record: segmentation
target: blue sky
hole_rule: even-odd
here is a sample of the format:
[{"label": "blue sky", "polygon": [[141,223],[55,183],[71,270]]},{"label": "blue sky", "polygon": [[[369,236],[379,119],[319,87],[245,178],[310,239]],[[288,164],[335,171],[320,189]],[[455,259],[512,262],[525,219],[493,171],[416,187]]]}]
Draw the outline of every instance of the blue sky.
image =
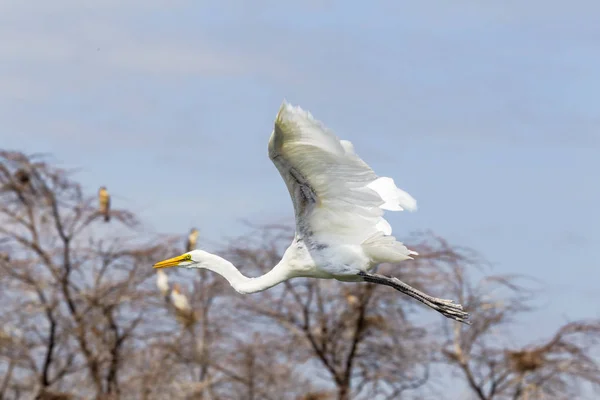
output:
[{"label": "blue sky", "polygon": [[79,1],[27,2],[17,0],[0,2],[0,147],[51,153],[66,166],[81,167],[79,177],[91,192],[106,184],[116,205],[137,210],[152,231],[179,233],[198,225],[202,239],[213,241],[243,232],[242,217],[253,222],[292,222],[292,207],[283,182],[267,156],[267,142],[275,115],[283,98],[309,110],[342,137],[353,142],[358,153],[381,175],[392,177],[419,201],[419,212],[387,214],[396,234],[401,237],[416,229],[431,229],[454,242],[480,250],[500,273],[526,273],[547,283],[534,324],[526,323],[527,334],[538,336],[569,318],[598,317],[600,270],[598,263],[599,234],[600,105],[600,3],[592,1],[524,1],[481,2],[470,0],[372,1],[244,2],[240,1],[132,0]]}]

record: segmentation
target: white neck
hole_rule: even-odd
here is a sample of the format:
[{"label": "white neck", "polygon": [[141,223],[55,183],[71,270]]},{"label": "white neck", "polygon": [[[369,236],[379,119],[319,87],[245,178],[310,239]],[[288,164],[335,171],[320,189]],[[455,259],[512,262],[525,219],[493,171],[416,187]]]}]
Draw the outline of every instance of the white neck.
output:
[{"label": "white neck", "polygon": [[205,259],[199,263],[190,265],[188,268],[202,268],[210,270],[224,277],[237,292],[244,294],[259,292],[270,288],[284,281],[289,278],[284,267],[281,262],[264,275],[254,278],[244,276],[232,263],[218,256],[208,253],[204,253]]}]

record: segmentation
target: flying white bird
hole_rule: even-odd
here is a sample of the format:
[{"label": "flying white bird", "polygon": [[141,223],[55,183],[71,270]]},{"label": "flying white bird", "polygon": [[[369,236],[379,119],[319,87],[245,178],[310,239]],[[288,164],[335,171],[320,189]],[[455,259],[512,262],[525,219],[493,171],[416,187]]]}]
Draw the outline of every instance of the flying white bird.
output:
[{"label": "flying white bird", "polygon": [[380,263],[396,263],[413,258],[417,253],[410,250],[393,236],[391,226],[383,217],[384,211],[416,210],[416,202],[414,198],[397,187],[391,178],[378,176],[355,152],[351,142],[340,139],[309,113],[284,101],[277,115],[268,146],[269,157],[278,169],[287,186],[294,206],[296,226],[295,237],[278,264],[265,274],[255,278],[246,277],[230,262],[216,255],[200,250],[194,250],[154,264],[154,268],[178,267],[207,269],[222,275],[238,293],[246,294],[263,291],[291,278],[308,277],[353,282],[370,282],[389,286],[412,297],[452,319],[468,323],[469,314],[463,311],[462,306],[451,301],[430,296],[415,289],[396,278],[369,272]]}]

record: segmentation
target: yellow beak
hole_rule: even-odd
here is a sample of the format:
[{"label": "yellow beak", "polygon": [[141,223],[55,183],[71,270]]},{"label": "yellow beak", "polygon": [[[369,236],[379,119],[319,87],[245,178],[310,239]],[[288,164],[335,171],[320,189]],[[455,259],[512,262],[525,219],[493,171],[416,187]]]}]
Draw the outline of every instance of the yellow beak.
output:
[{"label": "yellow beak", "polygon": [[181,262],[189,261],[189,256],[187,255],[182,255],[175,257],[171,258],[158,262],[154,264],[153,268],[166,268],[178,266]]}]

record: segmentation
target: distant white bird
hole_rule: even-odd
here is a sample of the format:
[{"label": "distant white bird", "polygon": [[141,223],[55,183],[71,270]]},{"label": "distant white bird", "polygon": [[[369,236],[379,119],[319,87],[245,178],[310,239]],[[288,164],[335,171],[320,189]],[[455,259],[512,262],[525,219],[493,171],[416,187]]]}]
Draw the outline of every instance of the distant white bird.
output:
[{"label": "distant white bird", "polygon": [[188,252],[192,251],[196,248],[197,240],[199,235],[199,231],[196,228],[192,228],[187,238],[186,243],[185,251]]},{"label": "distant white bird", "polygon": [[181,312],[187,312],[191,311],[191,307],[187,298],[181,291],[179,285],[175,284],[173,289],[171,293],[171,299],[172,303],[177,310]]},{"label": "distant white bird", "polygon": [[102,186],[98,191],[99,211],[101,213],[104,215],[104,221],[109,223],[110,219],[110,205],[111,199],[106,187]]},{"label": "distant white bird", "polygon": [[167,274],[163,271],[158,269],[157,274],[157,279],[156,284],[162,295],[165,296],[168,294],[169,290],[169,286]]},{"label": "distant white bird", "polygon": [[452,319],[467,323],[469,315],[463,311],[462,306],[451,301],[432,297],[415,289],[396,278],[370,272],[378,263],[398,263],[418,254],[408,249],[392,235],[391,225],[383,218],[384,211],[416,210],[416,202],[414,198],[397,187],[391,178],[378,176],[355,152],[351,142],[340,139],[309,113],[284,101],[276,117],[268,148],[269,156],[279,171],[286,184],[292,199],[295,211],[296,231],[293,241],[284,254],[282,260],[264,275],[254,278],[246,277],[230,262],[216,255],[200,250],[194,250],[154,264],[154,268],[176,267],[209,269],[223,276],[237,292],[245,294],[263,291],[293,277],[310,277],[352,282],[369,282],[390,286],[416,299]]}]

